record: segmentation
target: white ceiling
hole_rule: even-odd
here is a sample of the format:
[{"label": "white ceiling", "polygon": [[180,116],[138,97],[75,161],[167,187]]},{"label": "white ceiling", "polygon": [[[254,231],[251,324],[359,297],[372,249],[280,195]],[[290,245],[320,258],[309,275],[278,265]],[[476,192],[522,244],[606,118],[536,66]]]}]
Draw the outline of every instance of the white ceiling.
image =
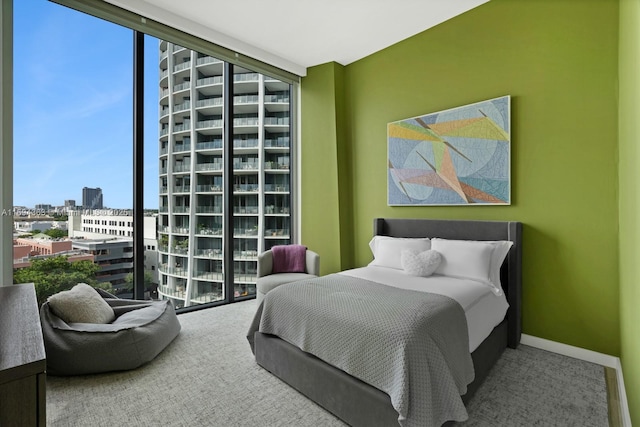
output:
[{"label": "white ceiling", "polygon": [[484,3],[490,0],[270,0],[104,0],[111,3],[162,23],[195,35],[246,55],[258,59],[299,75],[306,75],[306,68],[332,61],[346,65],[414,35]]}]

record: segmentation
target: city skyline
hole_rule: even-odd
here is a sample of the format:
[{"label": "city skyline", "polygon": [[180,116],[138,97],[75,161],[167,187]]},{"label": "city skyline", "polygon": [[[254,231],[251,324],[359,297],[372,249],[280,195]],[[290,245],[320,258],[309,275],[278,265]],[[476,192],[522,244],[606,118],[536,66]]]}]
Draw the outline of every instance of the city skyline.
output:
[{"label": "city skyline", "polygon": [[[133,207],[133,149],[132,145],[133,111],[132,101],[133,31],[45,0],[24,0],[14,3],[14,205],[31,207],[37,204],[63,205],[65,199],[82,200],[82,187],[103,188],[105,206],[124,209]],[[158,208],[158,39],[145,36],[145,106],[144,207],[150,209]]]}]

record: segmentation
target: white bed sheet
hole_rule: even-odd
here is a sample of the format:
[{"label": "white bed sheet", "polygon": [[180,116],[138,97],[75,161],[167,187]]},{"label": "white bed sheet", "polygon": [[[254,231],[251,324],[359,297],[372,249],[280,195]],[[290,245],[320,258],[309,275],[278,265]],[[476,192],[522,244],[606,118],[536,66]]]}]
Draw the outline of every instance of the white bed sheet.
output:
[{"label": "white bed sheet", "polygon": [[469,334],[469,349],[472,353],[480,344],[505,317],[509,305],[504,294],[497,295],[489,285],[476,281],[439,275],[434,275],[427,277],[420,277],[408,275],[401,270],[391,268],[374,266],[369,266],[343,271],[339,273],[399,288],[434,293],[449,297],[457,301],[462,307],[466,315]]}]

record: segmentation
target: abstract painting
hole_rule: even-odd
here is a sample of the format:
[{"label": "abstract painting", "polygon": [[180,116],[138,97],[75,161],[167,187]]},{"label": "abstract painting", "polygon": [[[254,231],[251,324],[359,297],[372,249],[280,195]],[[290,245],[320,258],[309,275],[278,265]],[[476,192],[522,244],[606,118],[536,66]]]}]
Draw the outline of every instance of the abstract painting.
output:
[{"label": "abstract painting", "polygon": [[395,122],[388,123],[388,205],[393,206],[460,205],[510,205],[510,96],[503,96],[498,98]]}]

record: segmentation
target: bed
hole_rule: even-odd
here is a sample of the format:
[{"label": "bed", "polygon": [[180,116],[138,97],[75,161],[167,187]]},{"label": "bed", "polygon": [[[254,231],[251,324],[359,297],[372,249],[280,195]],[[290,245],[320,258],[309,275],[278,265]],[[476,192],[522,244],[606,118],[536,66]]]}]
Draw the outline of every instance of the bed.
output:
[{"label": "bed", "polygon": [[[302,282],[278,288],[278,293],[267,297],[258,309],[248,336],[258,364],[350,425],[355,426],[431,425],[440,425],[443,418],[437,418],[438,422],[426,421],[422,418],[404,416],[398,405],[396,392],[387,392],[358,369],[350,374],[323,360],[329,360],[322,354],[322,359],[311,354],[305,343],[294,345],[289,337],[282,339],[271,329],[261,327],[270,322],[265,322],[264,304],[275,307],[292,289],[323,289],[326,283],[339,280],[338,286],[349,287],[352,276],[365,280],[372,287],[383,287],[382,292],[389,292],[384,284],[378,286],[378,282],[384,282],[384,268],[374,265],[312,280],[318,281],[299,287]],[[444,239],[440,244],[456,241],[481,241],[480,247],[495,242],[507,242],[510,246],[502,264],[498,267],[500,286],[505,302],[504,317],[479,338],[470,336],[475,322],[463,317],[468,328],[469,335],[464,344],[466,351],[460,350],[462,343],[453,345],[461,358],[468,357],[472,366],[473,375],[461,381],[466,384],[458,389],[460,396],[456,396],[463,406],[471,398],[506,347],[516,348],[519,344],[521,331],[521,281],[522,225],[517,222],[378,218],[374,220],[374,236],[385,236],[395,238],[411,238],[417,242],[421,238],[430,238],[432,242]],[[433,399],[456,406],[455,399],[447,397],[439,396],[432,392]],[[306,307],[302,312],[294,323],[304,323]],[[459,406],[456,415],[444,419],[465,419],[460,415]],[[295,308],[287,317],[295,318]],[[332,314],[330,318],[340,318],[340,313]],[[372,340],[368,339],[359,344],[365,345]],[[360,301],[359,297],[351,297],[353,301]],[[493,294],[499,294],[500,290],[493,289]],[[381,353],[380,359],[385,359],[385,355]],[[442,388],[451,389],[447,384]],[[339,362],[333,364],[343,367]],[[335,292],[326,294],[335,296]]]}]

